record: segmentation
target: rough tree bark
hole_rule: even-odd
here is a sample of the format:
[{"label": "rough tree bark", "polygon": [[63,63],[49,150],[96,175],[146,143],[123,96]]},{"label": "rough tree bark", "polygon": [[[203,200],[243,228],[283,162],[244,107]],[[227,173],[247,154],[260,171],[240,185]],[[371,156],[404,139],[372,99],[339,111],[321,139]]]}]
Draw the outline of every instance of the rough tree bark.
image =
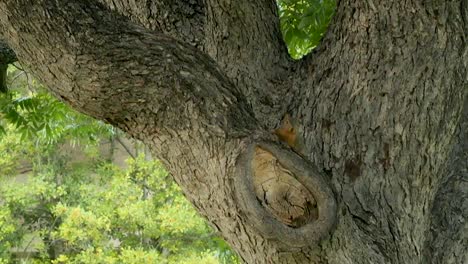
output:
[{"label": "rough tree bark", "polygon": [[[57,96],[79,110],[116,126],[146,143],[165,164],[192,203],[234,248],[246,263],[467,263],[468,129],[468,4],[466,0],[440,1],[338,1],[337,12],[321,45],[310,55],[297,62],[289,58],[279,30],[275,1],[247,1],[205,0],[177,1],[157,0],[137,1],[115,0],[0,0],[0,33],[17,55],[19,60],[38,76]],[[293,117],[300,145],[290,149],[271,133],[287,112]]]}]

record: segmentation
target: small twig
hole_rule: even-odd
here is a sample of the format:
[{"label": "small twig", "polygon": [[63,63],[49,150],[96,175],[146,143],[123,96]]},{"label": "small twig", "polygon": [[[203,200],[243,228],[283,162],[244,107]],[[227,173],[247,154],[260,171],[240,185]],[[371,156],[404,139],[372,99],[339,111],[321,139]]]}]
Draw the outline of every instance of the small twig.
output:
[{"label": "small twig", "polygon": [[114,137],[116,138],[116,139],[122,146],[130,156],[134,159],[136,159],[136,157],[130,150],[122,141],[119,136]]},{"label": "small twig", "polygon": [[27,79],[28,90],[33,93],[36,91],[32,88],[32,83],[31,85],[32,79],[29,75],[27,71],[25,71],[23,67],[19,66],[14,63],[11,64],[17,69],[21,71],[18,75],[14,77],[11,83],[13,83],[14,80],[23,74],[25,74]]},{"label": "small twig", "polygon": [[12,65],[16,68],[21,71],[26,72],[23,68],[17,65],[15,64],[17,63],[12,63]]},{"label": "small twig", "polygon": [[20,73],[13,77],[10,83],[10,85],[14,83],[15,80],[19,77],[24,74],[26,74],[26,72],[25,71],[21,71]]},{"label": "small twig", "polygon": [[27,79],[28,90],[32,93],[34,93],[34,89],[32,89],[31,84],[31,80],[28,73],[25,71],[25,72]]},{"label": "small twig", "polygon": [[18,171],[19,174],[24,174],[30,172],[34,171],[33,170],[33,168],[31,167],[27,167],[23,168],[19,168]]},{"label": "small twig", "polygon": [[19,66],[14,63],[10,64],[17,69],[23,72],[14,77],[14,80],[22,74],[26,74],[26,79],[28,83],[28,90],[33,93],[34,93],[34,89],[32,88],[31,79],[33,79],[29,77],[29,73],[27,71],[26,72],[22,66]]},{"label": "small twig", "polygon": [[26,260],[28,260],[30,256],[31,252],[29,250],[27,253],[27,250],[31,244],[35,237],[34,234],[26,246],[23,251],[24,254],[26,254]]}]

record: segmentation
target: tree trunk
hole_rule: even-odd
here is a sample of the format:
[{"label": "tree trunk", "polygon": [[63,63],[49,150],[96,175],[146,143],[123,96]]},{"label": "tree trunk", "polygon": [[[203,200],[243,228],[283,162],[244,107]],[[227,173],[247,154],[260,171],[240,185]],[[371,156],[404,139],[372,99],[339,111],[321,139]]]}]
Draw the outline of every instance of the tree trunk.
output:
[{"label": "tree trunk", "polygon": [[[192,203],[234,248],[246,263],[467,263],[468,97],[468,5],[465,0],[443,1],[339,1],[336,14],[322,44],[310,55],[299,61],[290,60],[279,32],[275,1],[223,1],[205,0],[182,1],[66,0],[1,0],[0,5],[0,31],[21,62],[26,65],[60,98],[79,110],[116,126],[146,143],[165,164]],[[286,114],[290,115],[293,144],[287,145],[272,133]]]}]

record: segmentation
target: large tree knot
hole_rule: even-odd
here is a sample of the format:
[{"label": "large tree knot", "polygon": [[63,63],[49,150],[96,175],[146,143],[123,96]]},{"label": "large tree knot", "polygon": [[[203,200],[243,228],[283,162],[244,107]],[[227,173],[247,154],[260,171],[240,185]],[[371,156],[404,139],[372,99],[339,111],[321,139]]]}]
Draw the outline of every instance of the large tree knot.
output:
[{"label": "large tree knot", "polygon": [[272,153],[256,145],[251,163],[254,190],[258,200],[276,219],[289,226],[297,228],[318,219],[317,203],[315,199],[308,189],[295,178],[292,172],[284,167]]},{"label": "large tree knot", "polygon": [[316,245],[325,238],[332,231],[336,221],[336,202],[327,178],[309,162],[290,150],[273,143],[261,142],[254,142],[249,145],[244,153],[239,156],[237,167],[237,174],[234,180],[236,191],[240,204],[248,217],[248,222],[262,234],[265,238],[279,241],[290,247],[303,247]]}]

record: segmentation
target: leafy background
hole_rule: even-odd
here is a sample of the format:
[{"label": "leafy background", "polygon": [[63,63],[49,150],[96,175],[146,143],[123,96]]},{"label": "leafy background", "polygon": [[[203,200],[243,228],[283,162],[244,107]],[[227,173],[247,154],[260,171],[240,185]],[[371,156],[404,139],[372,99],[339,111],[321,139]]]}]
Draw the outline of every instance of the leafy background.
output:
[{"label": "leafy background", "polygon": [[[9,91],[0,95],[0,264],[7,263],[204,263],[210,264],[239,263],[239,259],[229,247],[196,212],[158,160],[152,159],[147,150],[141,143],[127,140],[128,159],[123,166],[117,166],[112,159],[113,152],[103,156],[102,144],[111,143],[111,150],[120,143],[124,146],[122,133],[110,126],[76,112],[49,94],[43,86],[18,65],[8,67],[8,79]],[[335,9],[335,0],[279,0],[278,5],[282,33],[292,59],[299,59],[316,47],[325,32]],[[70,152],[70,148],[78,151],[82,157],[79,162]]]},{"label": "leafy background", "polygon": [[291,57],[295,59],[300,59],[318,45],[323,36],[334,13],[336,2],[335,0],[278,0],[278,6],[281,29]]}]

